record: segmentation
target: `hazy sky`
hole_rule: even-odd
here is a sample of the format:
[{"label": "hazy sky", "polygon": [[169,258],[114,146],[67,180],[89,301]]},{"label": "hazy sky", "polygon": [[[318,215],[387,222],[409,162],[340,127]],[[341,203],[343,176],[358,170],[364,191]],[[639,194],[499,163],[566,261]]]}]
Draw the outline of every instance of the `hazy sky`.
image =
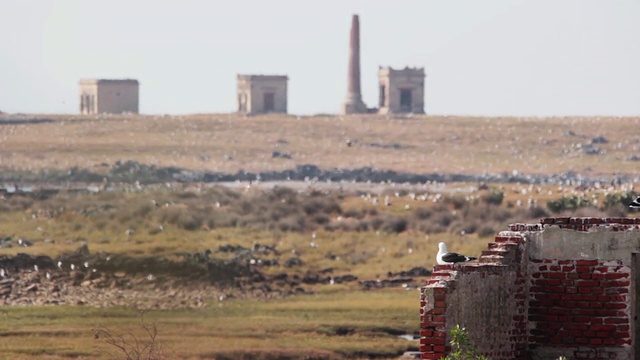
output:
[{"label": "hazy sky", "polygon": [[377,106],[378,92],[377,75],[378,65],[426,67],[426,112],[432,114],[469,115],[640,115],[640,0],[445,0],[399,0],[395,1],[311,0],[162,1],[148,0],[0,0],[0,110],[6,112],[79,113],[78,79],[85,78],[135,78],[141,82],[140,107],[142,113],[161,114],[228,112],[236,110],[236,74],[285,74],[289,76],[289,112],[295,114],[338,113],[346,94],[349,30],[352,13],[360,14],[361,29],[362,96],[369,107]]}]

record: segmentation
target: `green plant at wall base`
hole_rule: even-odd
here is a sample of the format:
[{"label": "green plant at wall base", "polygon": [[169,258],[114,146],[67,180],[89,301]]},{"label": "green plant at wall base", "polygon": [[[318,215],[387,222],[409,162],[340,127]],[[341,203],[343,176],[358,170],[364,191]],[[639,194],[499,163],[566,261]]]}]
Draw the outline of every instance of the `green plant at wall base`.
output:
[{"label": "green plant at wall base", "polygon": [[469,341],[467,332],[466,332],[465,328],[461,328],[458,324],[455,328],[450,330],[451,339],[450,343],[452,347],[451,354],[441,359],[446,360],[489,360],[488,358],[482,355],[477,354],[477,352],[473,346]]}]

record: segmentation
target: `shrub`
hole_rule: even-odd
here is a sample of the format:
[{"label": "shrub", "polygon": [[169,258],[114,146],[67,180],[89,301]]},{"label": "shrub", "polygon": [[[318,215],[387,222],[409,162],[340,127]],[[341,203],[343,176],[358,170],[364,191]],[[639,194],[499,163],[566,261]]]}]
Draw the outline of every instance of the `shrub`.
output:
[{"label": "shrub", "polygon": [[568,210],[575,210],[581,207],[585,207],[590,205],[589,200],[581,196],[574,195],[569,197],[563,197],[557,200],[550,200],[547,204],[547,206],[552,212],[557,213]]},{"label": "shrub", "polygon": [[492,189],[492,190],[481,195],[480,198],[481,201],[487,204],[497,205],[501,205],[503,201],[504,197],[504,193],[503,192],[496,189]]},{"label": "shrub", "polygon": [[484,225],[486,226],[481,227],[479,231],[478,232],[478,236],[481,237],[487,237],[494,236],[497,232],[492,226]]},{"label": "shrub", "polygon": [[280,220],[277,225],[278,229],[282,231],[302,231],[306,229],[305,224],[305,217],[298,215],[291,215],[287,217]]},{"label": "shrub", "polygon": [[312,219],[319,225],[324,225],[328,224],[331,220],[331,219],[328,215],[324,214],[318,214]]},{"label": "shrub", "polygon": [[455,328],[450,330],[451,339],[450,343],[452,348],[451,354],[444,358],[446,360],[489,360],[484,356],[478,354],[474,346],[470,342],[466,330],[458,325],[457,324]]},{"label": "shrub", "polygon": [[448,197],[444,199],[444,203],[452,206],[455,210],[459,210],[463,208],[467,203],[467,200],[462,196],[451,196],[453,197]]},{"label": "shrub", "polygon": [[638,195],[633,192],[628,193],[622,193],[608,194],[604,197],[602,208],[606,210],[619,205],[623,205],[626,208],[628,208],[628,204],[632,202]]},{"label": "shrub", "polygon": [[534,206],[529,209],[529,216],[533,218],[539,218],[548,217],[549,215],[549,213],[542,207],[538,206]]},{"label": "shrub", "polygon": [[381,229],[386,232],[391,233],[400,233],[406,231],[408,226],[408,222],[406,218],[395,216],[385,218],[381,225]]},{"label": "shrub", "polygon": [[314,198],[304,203],[302,207],[306,215],[312,215],[320,213],[324,213],[328,214],[337,213],[339,214],[343,212],[339,205],[334,199],[328,198],[322,199],[318,198]]},{"label": "shrub", "polygon": [[[150,360],[160,360],[166,358],[163,345],[158,338],[158,332],[156,324],[144,321],[144,312],[141,312],[140,322],[138,332],[142,332],[144,336],[138,336],[132,331],[124,333],[119,333],[107,327],[102,327],[93,329],[94,335],[94,339],[102,341],[107,344],[108,348],[114,351],[123,358],[129,360],[139,360],[143,359]],[[113,358],[116,355],[107,350],[104,351]]]},{"label": "shrub", "polygon": [[462,231],[466,234],[471,234],[476,232],[479,226],[477,222],[473,221],[465,221],[463,224],[462,228],[461,232]]},{"label": "shrub", "polygon": [[431,217],[432,216],[432,212],[433,211],[428,208],[420,207],[422,208],[417,208],[415,209],[413,214],[416,219],[421,220],[425,220]]},{"label": "shrub", "polygon": [[202,218],[195,214],[184,212],[178,216],[175,224],[180,228],[187,230],[191,230],[191,231],[199,229],[202,225]]},{"label": "shrub", "polygon": [[344,211],[343,215],[347,218],[353,218],[358,219],[360,220],[365,218],[367,214],[367,210],[365,209],[357,209],[359,210],[354,209],[351,209]]}]

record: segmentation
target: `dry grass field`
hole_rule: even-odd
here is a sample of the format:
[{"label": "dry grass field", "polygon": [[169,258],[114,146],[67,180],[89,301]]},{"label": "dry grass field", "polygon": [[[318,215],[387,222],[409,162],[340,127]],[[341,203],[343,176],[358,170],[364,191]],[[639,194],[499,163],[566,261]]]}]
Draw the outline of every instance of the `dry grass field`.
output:
[{"label": "dry grass field", "polygon": [[[240,170],[257,171],[290,169],[299,164],[313,164],[325,169],[370,167],[416,173],[449,173],[472,174],[512,172],[531,174],[545,174],[572,171],[589,176],[617,174],[637,174],[638,162],[630,161],[640,156],[640,118],[591,117],[583,118],[497,118],[422,116],[291,116],[275,115],[248,117],[232,114],[188,115],[182,116],[104,115],[92,116],[56,115],[5,115],[0,116],[0,167],[26,170],[84,168],[97,172],[119,160],[135,160],[141,163],[197,170],[234,173]],[[11,119],[22,118],[53,119],[36,124],[10,123]],[[272,157],[275,151],[290,155],[291,159]],[[345,145],[348,139],[353,146]]]}]

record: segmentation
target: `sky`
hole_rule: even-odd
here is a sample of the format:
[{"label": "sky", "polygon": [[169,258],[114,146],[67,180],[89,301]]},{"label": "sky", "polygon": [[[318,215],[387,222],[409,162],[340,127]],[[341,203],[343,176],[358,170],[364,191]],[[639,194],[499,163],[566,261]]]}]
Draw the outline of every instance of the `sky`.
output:
[{"label": "sky", "polygon": [[79,79],[84,78],[133,78],[140,81],[140,112],[148,114],[222,113],[236,111],[236,74],[289,75],[289,113],[303,115],[338,112],[346,96],[349,35],[352,13],[360,16],[362,98],[369,107],[378,107],[378,66],[425,67],[425,111],[432,115],[518,116],[640,116],[640,0],[317,0],[7,0],[0,0],[0,111],[15,113],[79,113]]}]

